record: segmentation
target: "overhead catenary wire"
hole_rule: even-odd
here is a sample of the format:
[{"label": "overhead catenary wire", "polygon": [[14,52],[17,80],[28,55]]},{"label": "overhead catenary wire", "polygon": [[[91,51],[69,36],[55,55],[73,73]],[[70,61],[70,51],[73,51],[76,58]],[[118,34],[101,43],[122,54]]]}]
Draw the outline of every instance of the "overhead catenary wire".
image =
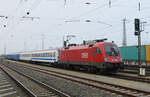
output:
[{"label": "overhead catenary wire", "polygon": [[25,3],[26,5],[28,0],[20,0],[17,4],[16,8],[15,8],[14,12],[16,12],[20,10],[20,12],[23,12],[24,9],[22,9],[25,5]]},{"label": "overhead catenary wire", "polygon": [[[27,12],[26,9],[23,9],[26,7],[22,5],[26,5],[24,4],[27,3],[28,0],[20,0],[17,5],[15,11],[19,10],[23,10],[25,11],[21,11],[20,15],[19,16],[15,16],[15,14],[11,14],[13,15],[11,17],[13,18],[9,18],[9,20],[6,26],[10,25],[11,21],[12,21],[12,25],[12,26],[15,25],[15,23],[13,23],[14,22],[17,22],[18,20],[18,23],[16,23],[17,25],[19,22],[20,19],[24,20],[22,19],[27,19],[25,18],[24,17],[24,12]],[[36,8],[36,6],[38,6],[42,0],[38,0],[34,1],[34,2],[30,8],[29,11],[34,10],[32,9]],[[34,17],[27,17],[28,19],[31,18],[30,20],[33,20],[34,18]],[[39,19],[39,17],[35,17],[36,18],[34,19]],[[23,16],[22,17],[22,15],[23,15]],[[17,20],[16,21],[16,19],[17,19]],[[11,27],[11,28],[12,28],[12,27]]]},{"label": "overhead catenary wire", "polygon": [[30,8],[29,8],[27,12],[29,12],[30,14],[30,12],[38,7],[39,4],[40,6],[40,3],[44,0],[35,0],[32,4]]},{"label": "overhead catenary wire", "polygon": [[[90,14],[96,12],[94,11],[99,11],[97,10],[105,7],[110,5],[108,3],[104,3],[104,4],[90,10],[86,12],[79,15],[80,16],[72,17],[75,18],[81,18],[86,16]],[[112,5],[112,1],[113,3],[119,1],[117,0],[112,0],[111,3]]]},{"label": "overhead catenary wire", "polygon": [[[97,7],[84,13],[79,15],[79,16],[71,18],[71,19],[66,20],[64,21],[73,22],[80,22],[85,19],[86,19],[87,15],[92,13],[96,11],[98,10],[96,9],[100,9],[106,7],[106,6],[112,6],[112,3],[113,2],[113,3],[119,1],[117,0],[113,0],[114,1],[111,0],[110,2],[109,0],[109,5],[108,4],[108,3],[103,4],[103,5]],[[111,27],[112,25],[103,21],[96,21],[99,23],[107,25]]]}]

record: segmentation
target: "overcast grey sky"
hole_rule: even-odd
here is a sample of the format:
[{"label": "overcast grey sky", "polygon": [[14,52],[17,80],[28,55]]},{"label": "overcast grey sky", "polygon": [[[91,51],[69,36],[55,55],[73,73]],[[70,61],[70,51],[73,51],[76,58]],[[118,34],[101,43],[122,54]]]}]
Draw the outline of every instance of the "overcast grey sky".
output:
[{"label": "overcast grey sky", "polygon": [[[0,0],[0,16],[6,16],[9,18],[0,17],[0,54],[4,53],[4,47],[6,47],[7,53],[11,53],[18,52],[26,50],[28,51],[33,50],[38,50],[42,48],[41,44],[42,42],[42,34],[46,38],[44,39],[45,49],[52,47],[62,47],[62,40],[64,35],[72,34],[77,36],[71,41],[75,43],[80,43],[84,40],[90,40],[95,39],[108,38],[108,41],[115,41],[116,44],[120,46],[122,45],[123,29],[123,24],[122,22],[123,18],[127,18],[126,30],[127,28],[127,45],[137,45],[137,38],[134,34],[134,18],[139,18],[143,21],[146,21],[145,31],[142,34],[142,44],[150,44],[150,0],[111,0],[111,6],[109,9],[109,0],[67,0],[64,2],[66,0]],[[40,17],[40,19],[35,19],[33,20],[20,18],[24,16],[35,17]],[[141,6],[140,12],[138,9],[139,1]],[[91,20],[91,22],[84,22],[87,20]],[[29,15],[25,14],[30,11]],[[87,2],[90,3],[91,4],[87,4]],[[6,27],[3,26],[6,25]]]}]

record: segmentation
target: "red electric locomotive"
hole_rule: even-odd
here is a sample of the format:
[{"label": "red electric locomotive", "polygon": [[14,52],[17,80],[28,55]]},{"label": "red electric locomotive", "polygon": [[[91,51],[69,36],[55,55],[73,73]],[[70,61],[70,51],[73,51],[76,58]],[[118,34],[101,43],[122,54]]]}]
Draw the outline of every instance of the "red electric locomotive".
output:
[{"label": "red electric locomotive", "polygon": [[62,63],[63,63],[68,66],[75,67],[77,66],[81,68],[84,68],[91,71],[106,71],[115,72],[122,68],[123,65],[122,62],[120,51],[116,44],[109,42],[104,42],[105,39],[101,40],[85,41],[84,40],[83,45],[70,45],[61,49],[60,51],[59,62]]}]

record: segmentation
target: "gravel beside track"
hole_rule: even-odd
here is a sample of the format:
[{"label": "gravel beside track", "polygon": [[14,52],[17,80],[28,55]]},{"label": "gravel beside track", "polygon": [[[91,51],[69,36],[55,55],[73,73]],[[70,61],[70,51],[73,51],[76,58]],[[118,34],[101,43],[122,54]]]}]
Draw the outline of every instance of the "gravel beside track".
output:
[{"label": "gravel beside track", "polygon": [[47,84],[51,85],[49,86],[58,87],[56,88],[63,91],[64,92],[70,93],[68,94],[72,95],[72,97],[117,97],[115,96],[123,97],[118,95],[117,95],[113,93],[103,90],[102,90],[95,88],[94,88],[90,86],[85,85],[78,83],[73,82],[69,80],[67,80],[60,78],[52,76],[51,76],[48,74],[46,74],[39,72],[34,71],[27,68],[25,68],[21,66],[19,67],[18,65],[17,68],[13,66],[11,66],[11,68],[16,69],[26,74],[31,76],[36,79],[41,81],[46,84]]},{"label": "gravel beside track", "polygon": [[56,95],[56,92],[55,94],[56,90],[55,92],[51,91],[53,90],[47,87],[41,83],[40,83],[32,78],[31,78],[28,76],[24,74],[11,70],[3,66],[2,68],[10,75],[14,77],[12,78],[14,78],[20,81],[20,83],[21,83],[25,86],[26,90],[27,88],[28,90],[32,95],[31,97],[70,97],[69,95],[65,95],[65,94],[58,93],[58,90]]},{"label": "gravel beside track", "polygon": [[[79,83],[81,83],[76,85],[80,85],[81,88],[82,85],[81,84],[83,84],[89,86],[88,90],[89,89],[91,88],[89,87],[94,87],[91,89],[96,88],[94,89],[99,89],[111,92],[113,92],[108,94],[114,95],[114,97],[116,97],[116,95],[117,94],[123,95],[125,96],[134,97],[144,96],[148,95],[146,96],[148,97],[148,96],[150,93],[145,91],[141,91],[136,89],[128,88],[126,88],[122,86],[118,87],[120,86],[104,83],[104,82],[89,80],[90,79],[86,79],[87,81],[86,80],[85,82],[85,78],[83,83],[83,79],[82,79],[78,77],[78,79],[76,78],[72,78],[72,79],[71,81],[77,80],[75,81]],[[19,67],[21,70],[21,66],[23,69],[24,71],[29,72],[31,71],[31,70],[29,70],[30,68],[23,67],[21,65],[19,66],[18,64],[17,68],[19,71]],[[36,71],[37,73],[35,74],[39,74],[36,76],[41,75],[45,76],[44,75],[43,73],[45,72],[40,73],[42,72],[37,72],[37,69]],[[91,96],[87,95],[85,96],[81,96],[82,97],[101,97],[99,96]],[[69,75],[66,79],[66,76],[64,75],[60,78],[65,77],[65,80],[68,79],[69,81],[70,77]],[[54,78],[54,74],[52,75],[53,77],[52,79],[59,79],[55,77]],[[69,85],[71,82],[69,82],[68,85],[70,86],[67,88],[69,88],[73,85]],[[34,70],[32,69],[32,74]],[[50,77],[51,74],[49,74],[49,78]],[[40,76],[41,80],[45,77],[43,77],[42,79]],[[75,84],[77,83],[73,83],[71,84]],[[83,90],[83,93],[81,95],[85,92]],[[47,81],[48,79],[48,78],[46,79]],[[75,87],[71,88],[74,89],[74,88]],[[110,97],[110,96],[111,95],[107,96]],[[77,97],[81,97],[79,96],[77,96]],[[61,80],[63,81],[62,78]],[[73,77],[72,75],[71,77]],[[115,94],[113,93],[115,93],[117,93]],[[58,78],[58,75],[57,76]]]},{"label": "gravel beside track", "polygon": [[4,75],[2,70],[0,68],[0,97],[9,97],[10,96],[19,97],[19,95],[15,89],[14,89],[10,83],[6,78]]},{"label": "gravel beside track", "polygon": [[49,71],[56,71],[62,73],[68,74],[70,75],[74,75],[86,78],[90,78],[91,79],[105,82],[110,83],[112,83],[118,85],[125,86],[130,88],[139,89],[145,91],[150,92],[150,84],[145,83],[137,82],[130,80],[132,81],[121,79],[115,78],[108,76],[98,75],[85,73],[72,71],[61,69],[49,67],[37,65],[29,64],[20,62],[12,61],[8,60],[9,63],[10,61],[12,65],[13,63],[17,64],[21,64],[20,65],[22,64],[28,67],[32,66],[31,67],[43,69]]},{"label": "gravel beside track", "polygon": [[0,66],[0,97],[28,97],[30,96],[26,94],[22,88],[23,87],[21,87],[9,76],[7,75],[9,74],[5,73],[1,67],[1,64]]},{"label": "gravel beside track", "polygon": [[121,73],[117,73],[115,74],[109,75],[110,77],[115,78],[123,79],[135,81],[140,82],[150,83],[150,77],[149,76],[147,77],[140,77],[136,74],[135,76],[135,74]]},{"label": "gravel beside track", "polygon": [[[137,75],[139,73],[139,69],[125,68],[127,69],[121,70],[118,72],[124,73],[133,74]],[[146,76],[150,76],[150,70],[147,70],[146,68]]]}]

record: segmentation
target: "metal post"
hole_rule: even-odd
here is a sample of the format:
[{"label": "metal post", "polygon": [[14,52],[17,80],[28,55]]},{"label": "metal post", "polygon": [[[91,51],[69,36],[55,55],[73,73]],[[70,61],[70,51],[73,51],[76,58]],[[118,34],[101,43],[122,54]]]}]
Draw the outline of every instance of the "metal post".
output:
[{"label": "metal post", "polygon": [[45,36],[46,35],[42,34],[42,50],[44,50],[44,42]]},{"label": "metal post", "polygon": [[111,0],[109,0],[109,8],[111,8]]},{"label": "metal post", "polygon": [[4,55],[6,55],[6,44],[4,47]]},{"label": "metal post", "polygon": [[44,39],[42,39],[42,50],[44,50]]},{"label": "metal post", "polygon": [[24,50],[26,53],[26,42],[24,42]]},{"label": "metal post", "polygon": [[141,53],[141,32],[144,31],[144,23],[147,23],[145,22],[141,22],[140,24],[141,28],[140,29],[142,30],[139,31],[138,38],[138,57],[139,71],[139,76],[146,76],[146,71],[145,67],[142,66],[141,55],[142,51]]},{"label": "metal post", "polygon": [[138,7],[139,7],[138,9],[140,12],[141,8],[141,3],[139,1]]},{"label": "metal post", "polygon": [[141,61],[141,32],[139,30],[138,41],[138,58],[139,70],[139,75],[142,75],[140,74],[141,70],[140,69],[142,68]]},{"label": "metal post", "polygon": [[123,41],[122,45],[124,46],[128,46],[127,45],[126,32],[126,18],[124,18],[123,21]]}]

